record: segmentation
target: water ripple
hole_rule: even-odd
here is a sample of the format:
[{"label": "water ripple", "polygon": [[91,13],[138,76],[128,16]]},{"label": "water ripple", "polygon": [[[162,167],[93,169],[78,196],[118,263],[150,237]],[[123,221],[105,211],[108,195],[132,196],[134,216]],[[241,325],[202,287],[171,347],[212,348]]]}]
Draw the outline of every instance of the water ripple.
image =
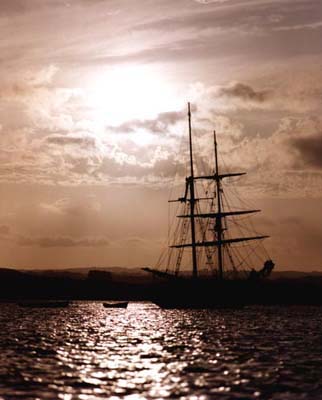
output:
[{"label": "water ripple", "polygon": [[322,398],[322,308],[314,307],[253,307],[242,310],[196,311],[162,310],[148,303],[130,303],[128,309],[105,309],[99,302],[74,302],[71,307],[64,309],[22,309],[13,304],[0,304],[0,399],[72,399],[93,400],[110,398],[135,400],[144,398],[221,399],[309,399]]}]

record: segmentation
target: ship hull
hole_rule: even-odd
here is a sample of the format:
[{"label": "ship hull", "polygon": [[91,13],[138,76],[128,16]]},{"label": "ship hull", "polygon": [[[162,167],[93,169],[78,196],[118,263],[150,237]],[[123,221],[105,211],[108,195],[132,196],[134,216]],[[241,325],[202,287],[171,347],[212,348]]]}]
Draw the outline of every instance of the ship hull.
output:
[{"label": "ship hull", "polygon": [[322,294],[320,288],[314,281],[298,280],[295,279],[287,280],[259,280],[255,281],[243,280],[216,281],[216,280],[193,282],[193,280],[185,282],[165,282],[154,295],[152,301],[163,309],[218,309],[229,308],[236,309],[251,305],[322,305]]},{"label": "ship hull", "polygon": [[249,282],[238,280],[234,281],[202,280],[198,281],[192,280],[173,281],[166,284],[162,285],[158,292],[153,295],[153,302],[162,308],[169,309],[213,309],[232,308],[237,309],[241,308],[248,303],[249,291]]}]

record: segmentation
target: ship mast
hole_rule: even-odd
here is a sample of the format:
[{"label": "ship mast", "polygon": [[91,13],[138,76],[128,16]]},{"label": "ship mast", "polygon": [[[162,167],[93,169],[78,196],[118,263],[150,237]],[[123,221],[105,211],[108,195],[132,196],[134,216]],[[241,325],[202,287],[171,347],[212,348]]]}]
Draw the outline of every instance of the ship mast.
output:
[{"label": "ship mast", "polygon": [[219,279],[223,279],[223,266],[222,243],[222,235],[223,231],[222,224],[222,220],[223,216],[222,215],[221,192],[221,186],[218,163],[217,144],[216,137],[216,133],[214,130],[214,139],[215,161],[215,179],[216,183],[217,201],[217,210],[218,214],[216,218],[215,226],[215,230],[217,234],[218,248],[217,256],[218,258],[218,267]]},{"label": "ship mast", "polygon": [[[188,102],[188,114],[190,169],[190,176],[186,177],[185,191],[183,196],[176,199],[167,200],[170,202],[176,202],[185,203],[184,214],[177,215],[178,218],[186,218],[182,225],[181,234],[175,235],[175,239],[180,241],[169,246],[171,248],[179,249],[179,251],[176,263],[175,276],[177,276],[181,262],[184,249],[191,248],[192,264],[192,275],[193,279],[198,278],[198,271],[197,248],[217,248],[218,279],[224,280],[224,246],[239,243],[262,240],[270,236],[265,235],[261,235],[237,237],[228,237],[223,234],[226,229],[222,222],[224,218],[238,216],[256,213],[261,211],[257,209],[249,210],[223,210],[223,200],[222,196],[223,190],[221,181],[227,178],[245,175],[245,172],[220,173],[219,168],[216,133],[214,130],[214,142],[215,170],[210,175],[194,176],[191,118],[191,111],[190,102]],[[215,182],[215,191],[214,195],[217,195],[217,209],[206,212],[196,211],[196,202],[203,200],[215,200],[210,196],[195,198],[195,181],[200,180],[209,180]],[[195,218],[200,225],[202,219],[213,220],[214,233],[212,240],[208,240],[204,234],[201,241],[196,239],[196,223]],[[161,277],[173,278],[173,275],[167,271],[163,272],[149,268],[143,268],[147,271]],[[270,272],[273,266],[271,260],[268,265],[265,264],[260,276],[264,273]],[[189,230],[187,221],[190,221],[191,244],[186,242],[186,236]]]},{"label": "ship mast", "polygon": [[[191,247],[192,261],[192,274],[193,278],[198,278],[197,248],[203,247],[217,247],[218,279],[224,279],[224,273],[223,246],[235,243],[266,239],[269,236],[261,235],[244,237],[224,238],[223,234],[224,230],[222,219],[228,217],[238,215],[250,214],[259,212],[261,210],[239,210],[223,211],[222,196],[222,179],[233,177],[241,176],[245,174],[244,172],[230,173],[220,173],[219,169],[217,143],[215,130],[214,133],[215,172],[211,175],[195,176],[194,173],[191,123],[191,112],[190,103],[188,103],[189,144],[190,160],[190,176],[186,178],[186,186],[184,196],[175,200],[169,200],[169,202],[190,202],[190,214],[177,215],[178,218],[189,218],[190,222],[191,238],[191,243],[187,243],[183,242],[171,245],[170,248],[175,248],[182,249]],[[194,182],[198,180],[211,180],[215,182],[217,198],[217,212],[195,213],[195,206],[196,202],[202,200],[209,200],[209,197],[201,198],[195,198],[195,187]],[[213,240],[209,240],[196,241],[196,218],[214,218],[214,229],[216,236]],[[182,253],[178,260],[176,269],[181,262]],[[190,193],[190,198],[187,197]]]},{"label": "ship mast", "polygon": [[187,178],[187,183],[189,184],[190,194],[190,213],[191,239],[192,259],[192,263],[193,271],[192,269],[193,278],[197,278],[198,272],[197,261],[195,231],[195,212],[194,214],[195,206],[194,178],[193,158],[192,143],[191,120],[190,102],[188,102],[188,114],[189,136],[189,141],[190,163],[190,177]]}]

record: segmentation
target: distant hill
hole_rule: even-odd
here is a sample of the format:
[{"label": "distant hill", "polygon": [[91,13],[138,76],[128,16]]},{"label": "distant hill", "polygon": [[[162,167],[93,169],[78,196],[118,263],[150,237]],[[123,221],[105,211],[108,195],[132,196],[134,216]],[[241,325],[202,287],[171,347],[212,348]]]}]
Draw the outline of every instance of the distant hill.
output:
[{"label": "distant hill", "polygon": [[[144,271],[143,271],[141,267],[123,267],[119,266],[101,267],[94,267],[54,269],[20,269],[0,268],[0,278],[19,276],[19,274],[26,274],[41,277],[61,278],[82,279],[86,279],[90,271],[93,275],[93,271],[110,273],[114,280],[129,280],[127,279],[141,280],[145,281],[151,279],[151,275]],[[309,277],[322,277],[322,271],[309,271],[311,272],[293,270],[279,271],[277,270],[272,272],[271,279],[297,279]]]},{"label": "distant hill", "polygon": [[0,268],[0,280],[7,279],[12,279],[19,278],[24,276],[25,272],[18,270],[7,268]]},{"label": "distant hill", "polygon": [[[93,267],[89,268],[46,269],[42,270],[29,269],[19,270],[7,268],[0,268],[0,301],[18,301],[26,299],[61,299],[84,300],[101,300],[105,299],[118,300],[152,300],[156,291],[165,292],[167,282],[137,268],[113,267]],[[261,281],[269,291],[268,301],[295,304],[300,304],[307,302],[307,304],[322,304],[322,272],[318,271],[307,272],[299,271],[276,271],[269,280]],[[257,294],[256,299],[261,297],[262,291]]]},{"label": "distant hill", "polygon": [[[40,269],[30,268],[22,269],[4,268],[0,268],[0,277],[11,276],[16,276],[20,274],[29,274],[41,276],[52,277],[86,278],[90,270],[91,271],[99,271],[112,273],[114,276],[119,278],[123,276],[126,277],[132,276],[136,277],[149,275],[144,271],[142,271],[142,267],[122,267],[118,266],[104,267],[97,267],[92,267],[65,268],[49,269]],[[322,276],[322,271],[307,271],[289,270],[281,271],[277,270],[272,272],[271,278],[276,279],[282,278],[283,279],[294,279],[303,278],[309,276]]]},{"label": "distant hill", "polygon": [[303,272],[305,271],[294,271],[291,270],[287,271],[273,271],[272,276],[273,279],[280,278],[295,279],[307,277],[322,277],[322,270],[321,272],[317,271]]}]

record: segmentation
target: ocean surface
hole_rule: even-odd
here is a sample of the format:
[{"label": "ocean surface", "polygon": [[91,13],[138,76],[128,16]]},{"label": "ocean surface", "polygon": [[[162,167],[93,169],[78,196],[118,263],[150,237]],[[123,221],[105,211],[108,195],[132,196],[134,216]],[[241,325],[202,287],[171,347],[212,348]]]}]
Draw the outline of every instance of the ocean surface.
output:
[{"label": "ocean surface", "polygon": [[130,303],[127,309],[104,309],[101,302],[75,302],[67,309],[36,309],[20,308],[14,304],[0,304],[0,399],[132,399],[322,399],[322,307],[252,307],[239,310],[162,310],[149,303]]}]

